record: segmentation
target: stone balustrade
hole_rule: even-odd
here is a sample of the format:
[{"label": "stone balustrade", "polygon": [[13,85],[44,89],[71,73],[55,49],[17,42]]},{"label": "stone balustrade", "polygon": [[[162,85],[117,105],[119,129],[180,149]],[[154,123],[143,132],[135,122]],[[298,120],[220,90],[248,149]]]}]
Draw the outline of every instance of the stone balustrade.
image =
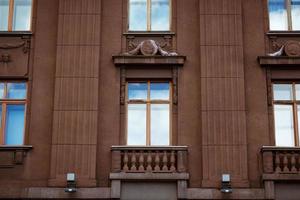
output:
[{"label": "stone balustrade", "polygon": [[263,173],[266,174],[295,174],[300,175],[300,148],[294,147],[263,147],[262,149],[263,161]]},{"label": "stone balustrade", "polygon": [[187,146],[125,146],[112,146],[112,172],[115,173],[123,172],[128,173],[185,173],[187,169]]}]

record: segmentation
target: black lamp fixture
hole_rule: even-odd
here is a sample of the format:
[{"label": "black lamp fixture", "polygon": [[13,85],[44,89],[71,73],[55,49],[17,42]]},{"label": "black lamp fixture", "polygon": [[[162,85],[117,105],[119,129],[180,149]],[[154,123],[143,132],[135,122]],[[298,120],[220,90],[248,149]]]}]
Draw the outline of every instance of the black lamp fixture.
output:
[{"label": "black lamp fixture", "polygon": [[221,190],[222,193],[232,193],[231,183],[230,178],[230,174],[222,174],[222,177]]},{"label": "black lamp fixture", "polygon": [[73,193],[77,191],[76,186],[76,178],[75,173],[67,173],[66,177],[67,181],[67,187],[65,188],[65,192],[69,193]]}]

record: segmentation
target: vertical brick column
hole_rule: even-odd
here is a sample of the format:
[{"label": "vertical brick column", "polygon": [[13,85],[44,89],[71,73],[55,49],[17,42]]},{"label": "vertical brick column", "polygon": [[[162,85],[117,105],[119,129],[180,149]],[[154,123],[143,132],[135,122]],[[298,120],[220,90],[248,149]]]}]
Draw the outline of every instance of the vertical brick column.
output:
[{"label": "vertical brick column", "polygon": [[202,148],[203,170],[203,178],[202,185],[205,187],[215,187],[220,185],[221,177],[222,173],[230,173],[234,187],[248,187],[247,152],[246,121],[244,71],[243,40],[242,35],[243,31],[242,20],[242,0],[200,0],[199,8],[200,24],[201,84],[201,101]]},{"label": "vertical brick column", "polygon": [[98,99],[98,90],[100,43],[101,5],[101,0],[59,0],[59,13],[57,51],[57,58],[55,80],[55,91],[52,139],[51,167],[49,185],[52,186],[65,186],[66,182],[66,173],[71,172],[76,173],[78,186],[83,187],[91,187],[96,185],[96,155],[97,133]]}]

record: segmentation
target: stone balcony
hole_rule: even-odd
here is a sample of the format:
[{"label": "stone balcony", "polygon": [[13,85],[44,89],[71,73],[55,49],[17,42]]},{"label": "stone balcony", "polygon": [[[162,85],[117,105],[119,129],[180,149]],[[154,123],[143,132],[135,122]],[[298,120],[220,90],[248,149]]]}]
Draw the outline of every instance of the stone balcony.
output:
[{"label": "stone balcony", "polygon": [[300,148],[298,147],[263,147],[262,149],[263,161],[263,180],[272,180],[276,181],[293,180],[300,180]]},{"label": "stone balcony", "polygon": [[188,150],[186,146],[112,146],[112,168],[110,176],[111,179],[116,179],[121,180],[125,179],[166,180],[187,180],[189,177],[187,171],[187,156]]}]

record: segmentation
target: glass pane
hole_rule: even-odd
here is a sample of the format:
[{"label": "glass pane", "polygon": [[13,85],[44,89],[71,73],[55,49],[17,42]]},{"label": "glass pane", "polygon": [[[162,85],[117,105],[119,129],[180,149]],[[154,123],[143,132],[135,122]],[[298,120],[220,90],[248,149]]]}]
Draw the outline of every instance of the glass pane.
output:
[{"label": "glass pane", "polygon": [[[298,120],[298,131],[300,127],[300,107],[298,104],[297,108]],[[298,140],[300,143],[300,134],[298,134],[298,138],[299,136]]]},{"label": "glass pane", "polygon": [[147,83],[128,83],[128,99],[131,100],[135,99],[138,100],[144,100],[142,99],[146,100],[147,98]]},{"label": "glass pane", "polygon": [[146,105],[144,104],[129,104],[128,107],[128,114],[127,135],[127,144],[130,145],[146,145]]},{"label": "glass pane", "polygon": [[170,138],[169,134],[170,130],[170,122],[169,115],[170,117],[169,109],[169,105],[167,104],[152,104],[151,107],[151,145],[169,145]]},{"label": "glass pane", "polygon": [[269,16],[270,30],[288,30],[287,14],[285,0],[269,0]]},{"label": "glass pane", "polygon": [[300,84],[296,84],[295,86],[296,90],[296,100],[300,100]]},{"label": "glass pane", "polygon": [[7,85],[8,93],[8,95],[7,93],[9,99],[26,99],[26,84],[24,83],[8,83]]},{"label": "glass pane", "polygon": [[292,86],[291,84],[273,84],[273,88],[274,100],[291,100],[293,99]]},{"label": "glass pane", "polygon": [[294,134],[293,115],[293,110],[291,105],[276,105],[274,106],[275,126],[275,132],[276,146],[295,146],[294,138]]},{"label": "glass pane", "polygon": [[292,21],[292,29],[295,30],[300,30],[300,0],[292,0],[291,5],[292,3],[291,7],[292,11],[291,9]]},{"label": "glass pane", "polygon": [[129,30],[134,31],[143,31],[147,30],[147,0],[130,0],[129,17]]},{"label": "glass pane", "polygon": [[8,145],[21,145],[23,144],[24,134],[25,113],[25,105],[7,105],[6,120],[5,140],[5,144]]},{"label": "glass pane", "polygon": [[5,84],[4,83],[0,83],[0,97],[1,99],[4,98],[4,90]]},{"label": "glass pane", "polygon": [[169,88],[169,83],[151,83],[150,86],[150,96],[151,100],[169,100],[170,93]]},{"label": "glass pane", "polygon": [[9,0],[0,0],[0,31],[7,31],[8,29],[8,24],[9,8]]},{"label": "glass pane", "polygon": [[15,0],[14,7],[13,27],[13,30],[16,31],[28,31],[30,30],[31,16],[31,0]]},{"label": "glass pane", "polygon": [[154,31],[166,31],[170,29],[170,17],[169,19],[170,13],[170,9],[169,0],[152,0],[151,9],[151,30]]}]

